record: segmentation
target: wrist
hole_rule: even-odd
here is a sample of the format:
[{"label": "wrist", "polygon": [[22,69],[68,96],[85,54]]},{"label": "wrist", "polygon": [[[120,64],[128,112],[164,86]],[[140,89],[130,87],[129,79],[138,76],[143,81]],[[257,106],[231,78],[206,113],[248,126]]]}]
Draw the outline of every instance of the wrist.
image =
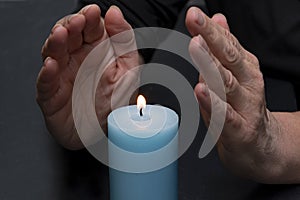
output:
[{"label": "wrist", "polygon": [[283,176],[286,163],[286,158],[283,146],[284,141],[282,133],[282,126],[273,113],[266,109],[266,114],[265,114],[263,130],[259,131],[257,135],[257,139],[255,143],[256,144],[255,149],[252,156],[253,160],[255,166],[254,171],[255,176],[254,179],[260,182],[265,183],[279,183]]},{"label": "wrist", "polygon": [[255,136],[250,140],[246,142],[240,143],[234,150],[231,148],[226,148],[226,145],[222,144],[222,139],[218,145],[220,158],[226,166],[234,173],[240,176],[263,183],[276,183],[281,182],[284,172],[286,161],[286,157],[281,147],[283,146],[282,133],[282,129],[280,124],[271,112],[266,109],[266,115],[262,118],[262,122],[255,131]]}]

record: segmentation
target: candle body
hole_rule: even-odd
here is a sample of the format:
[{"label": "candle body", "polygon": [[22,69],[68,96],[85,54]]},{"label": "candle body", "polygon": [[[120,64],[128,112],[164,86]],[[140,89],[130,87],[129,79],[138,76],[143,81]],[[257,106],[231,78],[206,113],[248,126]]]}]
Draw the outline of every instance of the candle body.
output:
[{"label": "candle body", "polygon": [[[127,165],[127,168],[131,168],[129,172],[116,169],[110,168],[110,200],[177,200],[177,195],[178,176],[177,169],[177,160],[165,166],[156,170],[155,166],[164,159],[166,160],[172,157],[177,156],[178,146],[177,136],[178,132],[178,117],[175,112],[167,108],[160,106],[147,105],[143,118],[139,116],[136,106],[123,107],[115,110],[109,115],[108,120],[109,152],[109,158],[110,166],[116,166]],[[142,159],[129,159],[117,150],[116,147],[126,151],[143,155]],[[167,151],[158,152],[159,156],[156,161],[151,155],[147,160],[148,153],[156,152],[169,145]],[[144,166],[149,168],[144,173],[138,170]],[[133,172],[136,166],[137,171]]]},{"label": "candle body", "polygon": [[110,200],[172,200],[176,200],[178,195],[177,194],[177,163],[172,163],[172,164],[162,169],[153,172],[145,173],[130,173],[118,171],[119,170],[110,169]]}]

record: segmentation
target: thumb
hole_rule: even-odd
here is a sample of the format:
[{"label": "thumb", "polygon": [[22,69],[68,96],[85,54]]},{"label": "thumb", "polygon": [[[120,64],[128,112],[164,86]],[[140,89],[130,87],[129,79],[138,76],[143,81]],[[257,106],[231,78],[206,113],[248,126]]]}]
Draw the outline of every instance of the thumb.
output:
[{"label": "thumb", "polygon": [[[132,94],[136,95],[135,94],[136,88],[138,88],[140,72],[140,68],[135,68],[140,65],[140,59],[136,44],[135,35],[133,30],[130,24],[125,20],[123,15],[120,9],[115,6],[111,6],[107,12],[104,19],[105,27],[115,54],[116,60],[117,73],[113,75],[108,70],[106,75],[113,78],[115,80],[115,84],[114,89],[111,100],[111,104],[113,109],[119,107],[123,105],[128,105],[128,103]],[[111,69],[114,71],[116,69]]]},{"label": "thumb", "polygon": [[116,56],[117,57],[121,58],[123,64],[130,68],[134,67],[136,66],[130,66],[133,64],[137,64],[138,63],[134,63],[138,60],[138,55],[136,42],[135,39],[134,32],[130,24],[125,20],[123,15],[121,11],[118,7],[114,6],[111,6],[109,10],[107,12],[105,18],[105,24],[106,30],[110,38],[112,46],[113,46]]}]

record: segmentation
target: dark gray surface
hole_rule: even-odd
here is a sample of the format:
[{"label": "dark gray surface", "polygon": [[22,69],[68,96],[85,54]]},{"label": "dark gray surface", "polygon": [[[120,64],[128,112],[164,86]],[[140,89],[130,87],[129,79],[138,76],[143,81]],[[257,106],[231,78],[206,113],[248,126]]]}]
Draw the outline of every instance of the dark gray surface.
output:
[{"label": "dark gray surface", "polygon": [[0,55],[0,92],[1,90],[0,102],[0,199],[58,199],[61,181],[60,148],[53,140],[46,131],[44,125],[41,114],[35,102],[35,82],[37,75],[42,63],[40,53],[41,47],[53,24],[59,17],[73,10],[75,2],[70,0],[66,4],[66,1],[41,0],[15,1],[6,0],[8,1],[0,1],[0,23],[1,33],[0,42],[1,46]]},{"label": "dark gray surface", "polygon": [[[108,189],[107,168],[103,166],[84,151],[72,152],[62,149],[46,131],[42,117],[35,101],[35,80],[41,66],[40,49],[50,30],[55,21],[75,8],[75,1],[33,0],[20,2],[0,1],[0,21],[1,33],[0,42],[1,46],[0,57],[0,89],[1,93],[0,108],[0,200],[33,199],[53,200],[58,199],[107,199]],[[224,169],[219,161],[215,151],[204,159],[198,160],[197,155],[203,135],[199,134],[197,139],[186,154],[180,159],[179,172],[179,200],[190,200],[203,199],[207,200],[224,199],[300,199],[300,187],[296,185],[288,186],[271,186],[258,184],[251,181],[247,181],[234,176]],[[288,105],[277,98],[281,96],[277,91],[286,91],[284,87],[282,89],[274,88],[268,90],[268,96],[271,100],[274,93],[279,104]],[[282,108],[277,104],[270,104],[276,108]],[[177,67],[182,67],[180,62],[177,62]]]}]

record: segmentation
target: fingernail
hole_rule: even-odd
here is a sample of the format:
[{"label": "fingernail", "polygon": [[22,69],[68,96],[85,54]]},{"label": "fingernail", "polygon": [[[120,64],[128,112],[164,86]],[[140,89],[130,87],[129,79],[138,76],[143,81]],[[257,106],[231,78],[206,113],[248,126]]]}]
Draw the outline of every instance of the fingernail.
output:
[{"label": "fingernail", "polygon": [[92,5],[87,5],[89,6],[85,6],[82,11],[82,13],[86,13],[90,7],[94,6]]},{"label": "fingernail", "polygon": [[197,12],[198,18],[197,23],[201,26],[204,24],[205,20],[205,19],[202,12],[201,11],[199,12],[200,11]]},{"label": "fingernail", "polygon": [[44,62],[44,65],[47,66],[51,63],[52,59],[51,57],[47,57]]},{"label": "fingernail", "polygon": [[75,18],[79,15],[77,14],[72,14],[72,16],[71,14],[69,18],[68,16],[67,23],[69,23]]},{"label": "fingernail", "polygon": [[124,17],[122,12],[118,6],[113,5],[109,8],[113,8],[114,9],[122,15],[122,17]]},{"label": "fingernail", "polygon": [[63,26],[61,24],[57,24],[52,28],[51,33],[52,35],[59,27]]}]

